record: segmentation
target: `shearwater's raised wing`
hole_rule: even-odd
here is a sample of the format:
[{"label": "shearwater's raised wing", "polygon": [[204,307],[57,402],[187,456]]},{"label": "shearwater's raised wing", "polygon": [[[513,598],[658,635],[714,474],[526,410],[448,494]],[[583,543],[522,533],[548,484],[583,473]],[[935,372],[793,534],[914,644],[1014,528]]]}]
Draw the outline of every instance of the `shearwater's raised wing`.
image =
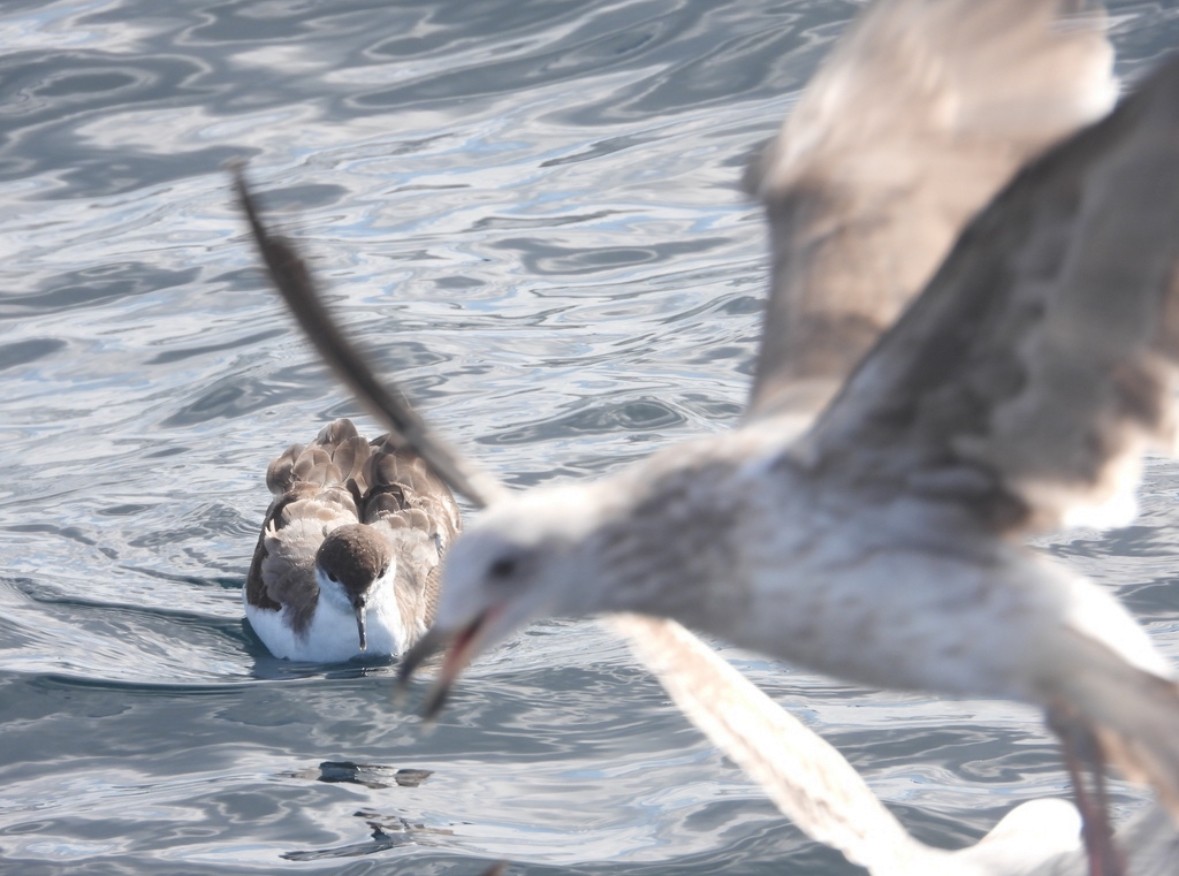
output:
[{"label": "shearwater's raised wing", "polygon": [[1111,109],[1117,92],[1111,69],[1113,51],[1105,36],[1100,8],[1083,0],[892,0],[871,5],[827,58],[776,137],[750,166],[745,185],[765,203],[772,249],[772,290],[751,398],[751,415],[791,410],[813,413],[936,270],[964,224],[1028,158]]}]

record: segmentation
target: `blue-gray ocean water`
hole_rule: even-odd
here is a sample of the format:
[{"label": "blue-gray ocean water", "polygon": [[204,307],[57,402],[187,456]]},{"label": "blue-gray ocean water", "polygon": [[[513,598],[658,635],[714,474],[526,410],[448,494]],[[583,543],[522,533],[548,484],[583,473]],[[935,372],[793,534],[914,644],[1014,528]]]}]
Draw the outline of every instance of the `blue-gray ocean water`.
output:
[{"label": "blue-gray ocean water", "polygon": [[[287,232],[304,241],[340,315],[443,432],[516,484],[591,476],[690,435],[728,428],[744,401],[766,276],[761,217],[735,186],[750,147],[769,136],[858,3],[834,0],[67,0],[3,0],[0,12],[0,416],[6,474],[0,496],[0,872],[26,874],[473,873],[504,857],[518,874],[858,873],[839,856],[808,841],[688,725],[620,643],[590,621],[538,624],[472,668],[432,733],[392,697],[390,664],[317,667],[273,660],[242,627],[239,592],[267,498],[264,466],[290,442],[307,440],[330,418],[361,413],[322,368],[265,285],[229,194],[223,163],[241,156]],[[918,837],[947,846],[976,839],[1016,802],[1067,790],[1054,746],[1030,708],[863,691],[740,654],[731,655],[777,698],[841,748]],[[1074,533],[1048,548],[1120,594],[1170,656],[1179,659],[1179,466],[1151,463],[1138,525],[1112,534]],[[1132,79],[1179,39],[1177,3],[1118,2],[1111,20],[1122,72]],[[1118,815],[1134,811],[1142,794],[1117,785]]]}]

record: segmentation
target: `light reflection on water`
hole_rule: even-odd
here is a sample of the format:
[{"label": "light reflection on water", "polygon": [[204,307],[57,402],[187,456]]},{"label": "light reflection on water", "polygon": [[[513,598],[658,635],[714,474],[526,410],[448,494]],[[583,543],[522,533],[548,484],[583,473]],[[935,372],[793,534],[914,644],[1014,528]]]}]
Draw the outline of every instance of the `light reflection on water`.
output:
[{"label": "light reflection on water", "polygon": [[[10,472],[0,491],[0,535],[8,562],[0,586],[0,688],[6,753],[0,760],[0,855],[26,873],[318,871],[473,874],[487,858],[510,857],[520,873],[852,872],[839,857],[804,840],[737,771],[698,737],[618,643],[591,623],[543,623],[475,667],[432,734],[390,699],[391,668],[294,666],[268,657],[241,627],[238,592],[266,499],[262,474],[271,456],[335,416],[357,413],[264,290],[220,167],[242,156],[289,233],[304,241],[340,313],[445,431],[518,485],[609,470],[679,437],[728,427],[744,400],[764,279],[760,217],[734,186],[749,148],[768,135],[856,3],[808,2],[353,2],[297,3],[7,2],[0,11],[0,200],[0,425]],[[920,837],[947,845],[976,836],[1019,800],[1063,791],[1055,753],[1031,711],[996,703],[942,703],[911,695],[867,694],[743,655],[732,655],[778,698],[841,748]],[[1140,525],[1112,536],[1082,533],[1050,547],[1105,584],[1118,587],[1172,657],[1179,658],[1179,615],[1174,594],[1174,464],[1153,464]],[[1175,4],[1116,3],[1116,36],[1128,74],[1179,40]],[[433,771],[419,786],[326,780],[321,763]]]}]

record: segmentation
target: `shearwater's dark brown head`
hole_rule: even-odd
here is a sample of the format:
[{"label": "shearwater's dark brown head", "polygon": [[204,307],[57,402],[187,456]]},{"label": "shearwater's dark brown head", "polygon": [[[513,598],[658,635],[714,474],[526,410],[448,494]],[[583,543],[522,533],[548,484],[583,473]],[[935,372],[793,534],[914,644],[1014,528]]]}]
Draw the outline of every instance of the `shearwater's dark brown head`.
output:
[{"label": "shearwater's dark brown head", "polygon": [[348,524],[332,529],[316,553],[316,572],[321,598],[346,598],[356,616],[360,650],[367,647],[365,613],[374,585],[389,574],[395,559],[389,542],[370,526],[363,524]]}]

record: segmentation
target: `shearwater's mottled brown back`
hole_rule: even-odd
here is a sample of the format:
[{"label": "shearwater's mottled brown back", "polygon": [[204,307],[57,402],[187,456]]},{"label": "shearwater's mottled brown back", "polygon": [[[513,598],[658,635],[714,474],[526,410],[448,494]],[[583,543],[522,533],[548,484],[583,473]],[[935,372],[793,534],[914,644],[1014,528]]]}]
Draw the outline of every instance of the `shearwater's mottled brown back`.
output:
[{"label": "shearwater's mottled brown back", "polygon": [[342,525],[361,523],[375,526],[393,543],[397,556],[397,600],[404,616],[432,620],[437,599],[440,556],[460,528],[460,511],[448,487],[430,472],[414,451],[397,447],[387,434],[366,442],[349,419],[339,419],[325,427],[309,446],[294,444],[268,466],[266,480],[274,497],[257,543],[247,581],[247,600],[253,606],[275,610],[288,607],[293,628],[303,629],[316,605],[318,590],[313,572],[316,552],[328,532]]},{"label": "shearwater's mottled brown back", "polygon": [[[404,610],[420,611],[429,623],[435,617],[442,565],[429,559],[431,553],[441,556],[460,530],[460,512],[451,491],[413,451],[396,447],[390,434],[374,439],[358,480],[364,486],[361,496],[361,513],[363,522],[370,523],[380,520],[400,535],[403,556],[409,561],[400,563],[398,569],[397,594]],[[418,533],[419,542],[409,538],[409,533]]]}]

